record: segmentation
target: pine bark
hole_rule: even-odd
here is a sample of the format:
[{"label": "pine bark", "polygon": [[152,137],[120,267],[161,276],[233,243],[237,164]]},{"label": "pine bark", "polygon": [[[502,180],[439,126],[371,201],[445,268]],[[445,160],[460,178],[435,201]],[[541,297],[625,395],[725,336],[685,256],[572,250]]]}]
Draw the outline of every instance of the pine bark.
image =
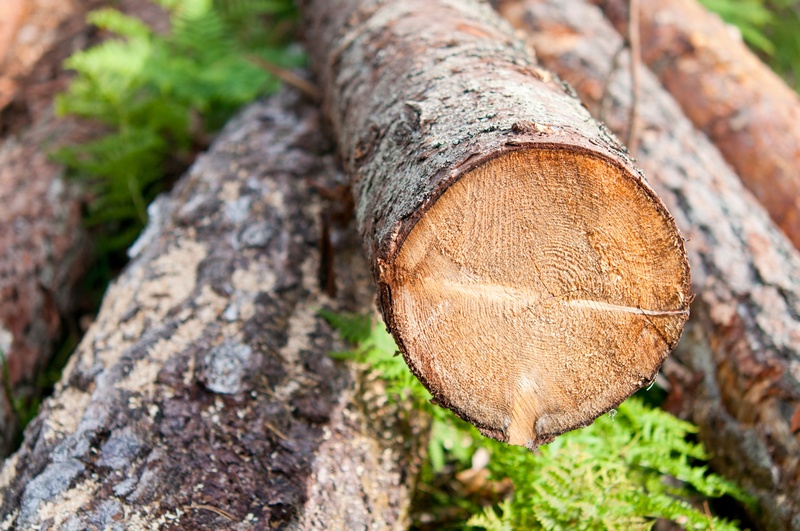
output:
[{"label": "pine bark", "polygon": [[[737,32],[694,0],[668,0],[656,2],[641,2],[642,58],[653,70],[697,127],[709,136],[736,171],[746,186],[759,200],[796,247],[800,249],[800,152],[800,96],[748,49]],[[622,32],[625,24],[627,0],[594,0]]]},{"label": "pine bark", "polygon": [[[691,123],[651,72],[643,71],[638,99],[641,135],[636,156],[652,184],[673,213],[686,238],[693,275],[693,291],[697,293],[686,335],[663,368],[671,387],[667,407],[700,426],[700,437],[711,453],[714,468],[749,489],[758,499],[759,511],[752,516],[767,529],[800,529],[800,256],[728,166],[716,148]],[[597,115],[607,85],[605,117],[612,132],[626,134],[632,93],[626,53],[621,57],[620,68],[609,77],[613,55],[623,41],[597,8],[581,0],[507,0],[499,6],[502,13],[527,35],[541,62],[570,81],[592,112]]]},{"label": "pine bark", "polygon": [[[301,1],[309,53],[353,188],[359,232],[378,287],[383,315],[410,367],[437,400],[493,437],[532,448],[567,430],[587,424],[648,382],[677,340],[688,312],[688,274],[681,240],[670,217],[615,139],[589,117],[584,108],[556,78],[538,67],[504,22],[482,2],[342,0]],[[614,213],[607,227],[592,226],[617,194],[630,196],[633,208]],[[663,275],[645,272],[617,274],[619,262],[636,261],[664,263]],[[637,223],[619,222],[635,213],[648,236],[615,237]],[[613,279],[640,278],[649,278],[642,286],[619,288]],[[628,252],[621,241],[644,242]],[[556,205],[550,215],[538,214],[546,205]]]},{"label": "pine bark", "polygon": [[100,313],[69,364],[55,392],[26,430],[24,445],[5,464],[0,475],[0,520],[5,528],[145,529],[402,528],[420,437],[408,415],[389,410],[373,397],[381,391],[357,378],[352,368],[332,361],[327,353],[344,348],[331,328],[316,314],[323,306],[337,311],[362,309],[370,304],[372,287],[367,267],[354,250],[355,234],[347,227],[329,226],[338,266],[339,297],[333,300],[319,288],[322,212],[335,208],[314,191],[338,185],[330,144],[320,132],[319,111],[289,92],[253,105],[231,124],[170,195],[159,198],[150,208],[151,223],[132,250],[132,262],[108,290]]}]

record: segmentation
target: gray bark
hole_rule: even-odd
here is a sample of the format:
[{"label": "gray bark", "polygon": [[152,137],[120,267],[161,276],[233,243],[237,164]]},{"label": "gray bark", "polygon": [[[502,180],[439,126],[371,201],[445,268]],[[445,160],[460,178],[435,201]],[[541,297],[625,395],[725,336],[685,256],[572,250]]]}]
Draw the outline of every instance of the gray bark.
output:
[{"label": "gray bark", "polygon": [[[659,195],[664,199],[686,237],[696,296],[685,336],[663,369],[672,386],[667,406],[700,426],[700,437],[712,454],[713,468],[737,481],[758,497],[759,511],[753,516],[767,529],[800,529],[800,256],[704,135],[696,130],[652,74],[644,70],[638,99],[641,137],[636,157]],[[597,113],[611,66],[611,60],[622,39],[596,8],[581,0],[508,0],[500,8],[518,27],[525,30],[541,61],[571,82],[592,111]],[[626,54],[610,81],[606,122],[616,134],[626,133],[632,94]]]},{"label": "gray bark", "polygon": [[352,368],[332,361],[326,353],[345,347],[317,313],[320,308],[363,309],[371,304],[372,285],[366,267],[353,250],[353,232],[332,227],[341,295],[334,300],[319,289],[321,214],[331,208],[314,189],[336,185],[336,169],[319,126],[318,111],[287,91],[267,102],[255,104],[230,124],[210,152],[202,156],[173,192],[152,204],[150,225],[131,251],[133,261],[107,291],[100,313],[71,360],[55,392],[26,431],[24,445],[5,464],[0,475],[0,520],[3,528],[134,529],[402,528],[410,486],[415,470],[416,440],[409,416],[357,398],[366,392]]}]

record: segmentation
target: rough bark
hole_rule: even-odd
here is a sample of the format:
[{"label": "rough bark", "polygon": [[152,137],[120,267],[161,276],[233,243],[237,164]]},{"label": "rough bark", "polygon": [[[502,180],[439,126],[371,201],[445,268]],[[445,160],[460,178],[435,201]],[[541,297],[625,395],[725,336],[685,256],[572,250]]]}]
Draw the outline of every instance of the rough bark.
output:
[{"label": "rough bark", "polygon": [[[614,138],[595,122],[558,79],[537,67],[508,26],[484,3],[439,1],[307,0],[302,3],[309,52],[353,187],[359,231],[379,289],[382,313],[408,364],[437,401],[497,439],[533,448],[565,431],[588,423],[649,381],[679,337],[688,312],[688,269],[673,221]],[[658,272],[644,265],[655,261],[664,265]]]},{"label": "rough bark", "polygon": [[[642,58],[651,67],[697,127],[709,136],[736,171],[748,189],[752,191],[796,247],[800,248],[800,130],[800,97],[748,49],[737,32],[694,0],[664,0],[657,2],[641,2]],[[624,28],[627,0],[592,0],[602,7],[618,28]]]},{"label": "rough bark", "polygon": [[[44,137],[59,127],[52,123],[39,123],[21,136],[0,141],[0,235],[0,346],[7,371],[2,377],[12,396],[28,396],[26,386],[32,383],[51,357],[56,343],[62,336],[64,319],[68,319],[74,307],[75,288],[88,263],[89,241],[82,227],[81,196],[77,187],[64,182],[63,168],[50,162],[42,146]],[[12,415],[4,422],[0,421],[0,456],[5,456],[16,432]],[[8,398],[5,393],[0,393],[0,405]]]},{"label": "rough bark", "polygon": [[[696,130],[651,72],[643,71],[640,79],[639,109],[641,133],[637,158],[653,185],[673,213],[687,240],[687,249],[693,272],[693,290],[697,293],[686,335],[663,368],[672,385],[668,405],[700,426],[700,437],[713,455],[713,466],[757,495],[760,511],[754,516],[768,529],[800,529],[800,256],[702,133]],[[525,31],[541,62],[564,76],[573,85],[592,111],[597,113],[608,80],[609,84],[607,118],[610,129],[623,135],[628,125],[631,88],[626,68],[628,57],[623,55],[620,70],[608,79],[613,55],[622,40],[598,10],[581,0],[507,0],[500,8],[515,26]]]},{"label": "rough bark", "polygon": [[0,475],[0,520],[5,528],[138,529],[398,528],[403,525],[418,438],[407,418],[394,411],[381,411],[380,400],[358,404],[352,368],[332,362],[327,353],[344,347],[317,313],[320,307],[357,309],[369,305],[373,293],[367,267],[353,249],[354,231],[333,228],[340,274],[340,298],[334,301],[318,289],[321,213],[331,207],[313,190],[337,184],[335,168],[320,129],[317,110],[286,91],[265,103],[255,104],[230,124],[209,154],[203,156],[169,196],[159,198],[150,209],[151,224],[131,251],[134,259],[106,294],[99,316],[76,351],[55,392],[26,430],[23,447],[7,461]]}]

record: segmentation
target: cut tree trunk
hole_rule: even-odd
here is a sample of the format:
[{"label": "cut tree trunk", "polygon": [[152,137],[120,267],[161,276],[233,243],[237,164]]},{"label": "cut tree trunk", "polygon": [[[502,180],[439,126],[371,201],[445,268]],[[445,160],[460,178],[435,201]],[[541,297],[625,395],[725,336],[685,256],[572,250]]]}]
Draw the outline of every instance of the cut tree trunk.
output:
[{"label": "cut tree trunk", "polygon": [[266,103],[253,105],[228,127],[210,153],[201,158],[173,192],[152,204],[150,225],[132,250],[133,259],[120,278],[110,287],[96,321],[73,356],[55,392],[26,431],[23,447],[7,461],[0,475],[0,520],[5,528],[112,529],[266,529],[275,526],[315,529],[402,528],[420,437],[407,417],[382,405],[374,396],[357,403],[353,370],[328,358],[328,352],[343,348],[328,325],[316,315],[321,307],[358,309],[370,305],[374,291],[366,264],[359,258],[354,230],[330,228],[339,243],[341,298],[332,301],[318,287],[322,211],[331,207],[313,190],[336,184],[335,167],[320,131],[319,112],[288,91]]},{"label": "cut tree trunk", "polygon": [[[657,2],[641,2],[642,56],[683,108],[690,119],[710,137],[747,186],[767,209],[773,219],[789,237],[796,247],[800,249],[800,105],[800,97],[748,49],[737,32],[694,0],[661,0]],[[620,30],[625,28],[627,0],[592,0],[600,5]]]},{"label": "cut tree trunk", "polygon": [[532,448],[566,431],[586,424],[652,380],[668,352],[675,346],[688,315],[689,273],[681,239],[669,214],[617,143],[549,73],[538,68],[507,26],[484,2],[307,0],[301,2],[309,51],[353,188],[359,232],[378,286],[382,313],[408,364],[436,400],[496,439]]},{"label": "cut tree trunk", "polygon": [[[712,465],[720,472],[738,482],[757,496],[760,510],[754,517],[767,529],[800,529],[800,256],[729,167],[712,144],[682,114],[678,106],[649,71],[643,71],[638,102],[641,134],[636,158],[688,237],[687,249],[693,272],[693,289],[697,294],[687,332],[664,369],[672,385],[668,403],[674,411],[700,425],[700,438],[712,454]],[[541,62],[565,77],[597,114],[615,52],[623,40],[597,9],[581,0],[506,0],[500,10],[517,27],[525,31]],[[626,54],[620,58],[622,67],[610,79],[606,117],[610,128],[622,136],[626,131],[632,94]]]}]

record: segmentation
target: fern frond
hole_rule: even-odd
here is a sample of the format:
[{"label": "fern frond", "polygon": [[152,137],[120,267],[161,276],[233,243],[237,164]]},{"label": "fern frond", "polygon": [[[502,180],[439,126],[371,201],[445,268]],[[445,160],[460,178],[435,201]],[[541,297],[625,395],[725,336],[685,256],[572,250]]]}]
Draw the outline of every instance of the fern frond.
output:
[{"label": "fern frond", "polygon": [[382,326],[366,327],[372,322],[362,317],[323,311],[323,316],[335,327],[346,332],[348,339],[358,341],[351,358],[370,365],[384,380],[390,400],[401,400],[433,416],[432,430],[428,448],[432,473],[443,470],[447,463],[457,463],[462,469],[468,467],[472,454],[481,446],[492,454],[488,467],[495,482],[509,478],[514,486],[513,497],[472,516],[465,525],[493,530],[524,529],[580,530],[607,529],[649,529],[657,519],[667,519],[691,529],[737,529],[736,525],[719,518],[712,519],[686,501],[700,496],[715,497],[727,494],[748,504],[749,498],[734,484],[709,472],[702,462],[709,457],[702,445],[687,440],[698,428],[663,411],[646,405],[638,398],[629,399],[619,407],[615,417],[603,416],[589,427],[563,435],[536,453],[483,438],[473,428],[443,409],[429,404],[430,395],[412,375],[396,352],[396,346]]}]

